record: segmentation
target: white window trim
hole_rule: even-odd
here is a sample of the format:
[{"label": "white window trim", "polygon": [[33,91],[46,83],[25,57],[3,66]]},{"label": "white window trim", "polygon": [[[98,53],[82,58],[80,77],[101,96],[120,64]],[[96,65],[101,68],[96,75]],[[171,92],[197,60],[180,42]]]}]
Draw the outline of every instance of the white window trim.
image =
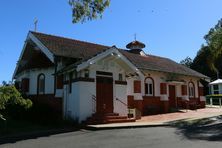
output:
[{"label": "white window trim", "polygon": [[[153,82],[145,82],[145,86],[147,84],[148,85],[147,90],[148,93],[146,95],[146,89],[145,92],[145,96],[153,96],[154,92],[154,91],[153,87],[154,89]],[[152,91],[153,92],[149,93],[150,88],[149,90],[150,86],[149,84],[152,84]]]},{"label": "white window trim", "polygon": [[[195,94],[195,86],[192,84],[194,83],[190,83],[188,86],[189,91],[188,89],[189,93],[188,91],[189,94],[189,97],[192,98],[194,98]],[[189,85],[191,84],[192,86]]]}]

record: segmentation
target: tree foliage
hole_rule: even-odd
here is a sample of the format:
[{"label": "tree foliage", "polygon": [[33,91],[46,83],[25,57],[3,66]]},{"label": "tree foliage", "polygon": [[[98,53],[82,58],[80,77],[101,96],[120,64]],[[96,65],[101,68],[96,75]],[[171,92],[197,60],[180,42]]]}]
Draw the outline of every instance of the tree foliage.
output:
[{"label": "tree foliage", "polygon": [[222,76],[222,19],[218,21],[218,22],[214,27],[209,30],[208,34],[205,35],[204,38],[206,41],[206,45],[202,45],[196,56],[193,60],[192,62],[188,57],[180,62],[180,63],[197,71],[205,75],[210,77],[213,80],[218,78],[218,76]]},{"label": "tree foliage", "polygon": [[180,61],[180,65],[181,64],[185,66],[190,68],[193,62],[193,61],[189,56],[187,57],[183,60]]},{"label": "tree foliage", "polygon": [[198,51],[196,56],[193,61],[193,63],[192,63],[190,68],[194,69],[195,70],[212,78],[215,78],[216,76],[216,72],[213,70],[212,69],[210,65],[210,63],[208,59],[209,57],[210,48],[207,46],[202,46],[200,50]]},{"label": "tree foliage", "polygon": [[97,19],[99,17],[101,18],[104,11],[109,5],[110,4],[110,0],[69,0],[69,3],[72,8],[72,22],[75,23],[82,22],[82,23],[86,21],[86,20],[90,20]]},{"label": "tree foliage", "polygon": [[[12,85],[2,85],[4,86],[0,86],[0,111],[4,110],[8,107],[6,106],[13,105],[18,105],[24,107],[26,109],[30,108],[32,105],[32,101],[28,99],[24,99],[19,91]],[[2,116],[1,113],[0,116]]]},{"label": "tree foliage", "polygon": [[204,36],[205,41],[206,39],[207,46],[209,49],[207,61],[208,64],[213,71],[218,72],[218,67],[216,66],[216,62],[221,58],[222,52],[222,19],[220,19],[216,25],[212,28],[210,30],[207,35]]}]

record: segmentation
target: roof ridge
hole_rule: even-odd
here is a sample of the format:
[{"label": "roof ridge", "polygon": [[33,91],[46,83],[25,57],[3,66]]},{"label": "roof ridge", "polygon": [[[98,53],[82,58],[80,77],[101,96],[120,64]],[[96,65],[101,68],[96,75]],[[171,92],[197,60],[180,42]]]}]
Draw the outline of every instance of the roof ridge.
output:
[{"label": "roof ridge", "polygon": [[29,31],[34,34],[39,34],[49,36],[58,38],[63,39],[74,41],[84,43],[96,45],[98,46],[111,47],[111,46],[99,44],[87,41],[80,40],[67,37],[57,35],[44,33],[40,32],[33,31]]},{"label": "roof ridge", "polygon": [[[177,62],[169,58],[164,57],[151,54],[147,54],[146,52],[146,56],[141,55],[137,54],[135,54],[128,51],[130,50],[124,49],[119,48],[117,49],[123,50],[123,51],[128,53],[134,55],[140,56],[145,58],[149,58],[149,56],[159,58],[165,59],[173,61],[177,63]],[[178,62],[178,64],[179,64],[179,63]]]}]

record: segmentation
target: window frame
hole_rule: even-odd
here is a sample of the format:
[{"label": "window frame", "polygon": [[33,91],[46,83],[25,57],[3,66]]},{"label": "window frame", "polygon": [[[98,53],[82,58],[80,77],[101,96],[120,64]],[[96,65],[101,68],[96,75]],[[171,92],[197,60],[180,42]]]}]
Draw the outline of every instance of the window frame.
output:
[{"label": "window frame", "polygon": [[[84,76],[85,78],[89,78],[90,77],[90,73],[89,69],[86,69],[84,72]],[[74,75],[76,76],[75,72]]]},{"label": "window frame", "polygon": [[193,82],[189,82],[188,87],[189,98],[195,98],[195,86]]},{"label": "window frame", "polygon": [[123,74],[121,73],[118,74],[118,79],[119,81],[123,81]]},{"label": "window frame", "polygon": [[144,82],[145,86],[144,88],[145,90],[145,96],[154,96],[154,81],[151,77],[147,77],[145,80],[145,84]]},{"label": "window frame", "polygon": [[[37,94],[40,95],[44,95],[45,93],[45,75],[42,73],[40,73],[37,78]],[[42,79],[39,78],[43,77],[42,78]]]}]

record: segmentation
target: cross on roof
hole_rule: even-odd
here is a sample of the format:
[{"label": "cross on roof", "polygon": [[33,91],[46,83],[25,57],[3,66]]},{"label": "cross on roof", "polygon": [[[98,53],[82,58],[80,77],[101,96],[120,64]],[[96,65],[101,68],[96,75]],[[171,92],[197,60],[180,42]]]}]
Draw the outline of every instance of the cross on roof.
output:
[{"label": "cross on roof", "polygon": [[38,19],[36,18],[35,17],[34,24],[34,30],[36,33],[37,29]]},{"label": "cross on roof", "polygon": [[137,35],[135,32],[134,37],[135,42],[136,41]]}]

